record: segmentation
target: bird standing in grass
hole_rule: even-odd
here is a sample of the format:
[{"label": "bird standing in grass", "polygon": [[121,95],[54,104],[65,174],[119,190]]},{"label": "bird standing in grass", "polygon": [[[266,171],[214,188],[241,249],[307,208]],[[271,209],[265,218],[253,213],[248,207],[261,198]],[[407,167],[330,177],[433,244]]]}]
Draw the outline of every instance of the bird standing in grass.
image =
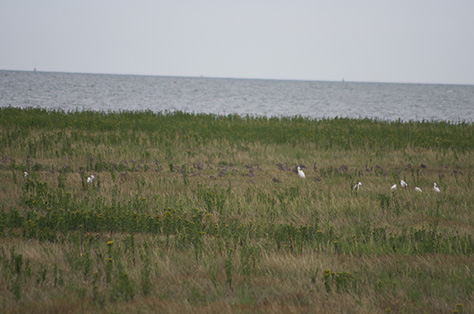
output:
[{"label": "bird standing in grass", "polygon": [[414,190],[418,192],[422,192],[422,191],[419,187],[415,187]]},{"label": "bird standing in grass", "polygon": [[360,187],[362,184],[363,183],[359,182],[358,183],[354,185],[353,190],[358,191]]},{"label": "bird standing in grass", "polygon": [[87,178],[87,183],[92,184],[95,177],[93,176],[95,175],[91,175],[91,176]]},{"label": "bird standing in grass", "polygon": [[305,178],[305,174],[304,173],[299,166],[297,168],[298,174],[300,178]]},{"label": "bird standing in grass", "polygon": [[28,172],[26,171],[25,170],[24,175],[25,178],[28,177]]},{"label": "bird standing in grass", "polygon": [[393,190],[397,189],[397,184],[395,184],[391,186],[391,190]]},{"label": "bird standing in grass", "polygon": [[400,184],[402,188],[404,188],[408,186],[408,184],[402,179],[401,181],[400,179]]},{"label": "bird standing in grass", "polygon": [[440,192],[440,189],[438,188],[436,183],[434,181],[433,186],[433,190],[436,192]]}]

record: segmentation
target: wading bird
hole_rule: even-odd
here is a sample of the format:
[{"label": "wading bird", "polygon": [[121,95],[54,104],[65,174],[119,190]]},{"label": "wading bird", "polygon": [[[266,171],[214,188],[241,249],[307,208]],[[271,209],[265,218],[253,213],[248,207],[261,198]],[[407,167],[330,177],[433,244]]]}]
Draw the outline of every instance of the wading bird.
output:
[{"label": "wading bird", "polygon": [[301,178],[305,178],[305,174],[304,173],[299,166],[297,168],[299,177]]},{"label": "wading bird", "polygon": [[401,181],[400,179],[400,184],[402,188],[404,188],[408,186],[406,182],[402,179]]},{"label": "wading bird", "polygon": [[393,190],[397,189],[397,184],[395,184],[391,186],[391,190]]},{"label": "wading bird", "polygon": [[358,183],[354,185],[353,190],[358,191],[360,187],[362,184],[363,183],[359,182]]},{"label": "wading bird", "polygon": [[440,189],[438,188],[436,183],[434,181],[433,186],[433,190],[436,192],[440,192]]},{"label": "wading bird", "polygon": [[414,190],[418,192],[422,192],[422,191],[419,187],[415,187]]},{"label": "wading bird", "polygon": [[28,172],[26,171],[25,170],[24,175],[25,178],[28,177]]},{"label": "wading bird", "polygon": [[94,177],[95,179],[94,175],[91,175],[91,176],[87,178],[87,183],[91,184],[92,182],[93,184]]}]

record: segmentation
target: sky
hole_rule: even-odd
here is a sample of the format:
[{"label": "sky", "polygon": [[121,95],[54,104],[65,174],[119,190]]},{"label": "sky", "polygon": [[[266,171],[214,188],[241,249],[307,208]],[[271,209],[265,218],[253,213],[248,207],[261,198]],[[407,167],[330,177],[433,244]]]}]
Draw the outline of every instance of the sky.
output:
[{"label": "sky", "polygon": [[197,1],[173,0],[87,0],[75,1],[53,0],[0,0],[0,70],[31,70],[35,67],[40,71],[156,75],[308,80],[423,83],[474,84],[474,0],[419,0],[413,1],[355,0],[270,0],[201,0]]}]

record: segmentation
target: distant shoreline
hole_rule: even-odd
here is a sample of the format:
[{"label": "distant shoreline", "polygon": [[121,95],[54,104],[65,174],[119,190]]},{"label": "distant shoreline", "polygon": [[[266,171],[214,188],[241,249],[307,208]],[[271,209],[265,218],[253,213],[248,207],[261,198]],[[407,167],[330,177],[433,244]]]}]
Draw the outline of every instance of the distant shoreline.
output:
[{"label": "distant shoreline", "polygon": [[283,78],[270,78],[248,77],[238,77],[216,76],[194,75],[177,75],[155,74],[125,73],[111,73],[89,72],[61,71],[37,70],[39,69],[27,70],[0,69],[0,72],[28,72],[59,74],[71,74],[94,75],[117,76],[155,77],[172,78],[215,79],[238,80],[276,81],[301,82],[322,82],[333,83],[362,84],[382,84],[413,85],[431,85],[466,86],[474,86],[474,84],[464,83],[454,83],[432,82],[408,82],[386,81],[365,81],[341,79],[305,79]]}]

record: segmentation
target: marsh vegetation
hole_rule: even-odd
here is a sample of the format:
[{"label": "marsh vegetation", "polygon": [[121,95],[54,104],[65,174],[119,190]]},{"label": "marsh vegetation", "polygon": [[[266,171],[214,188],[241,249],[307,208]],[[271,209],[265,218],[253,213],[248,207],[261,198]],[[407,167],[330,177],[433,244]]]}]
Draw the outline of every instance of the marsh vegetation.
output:
[{"label": "marsh vegetation", "polygon": [[[373,120],[242,117],[237,115],[221,116],[182,113],[122,112],[64,112],[35,109],[0,108],[0,307],[6,312],[233,312],[287,313],[292,312],[473,312],[474,304],[474,125],[465,123],[380,121]],[[403,179],[409,187],[391,190],[391,186]],[[297,166],[305,172],[305,179],[298,177]],[[437,182],[440,192],[432,191],[433,182]],[[357,191],[352,188],[358,182],[362,183]]]}]

